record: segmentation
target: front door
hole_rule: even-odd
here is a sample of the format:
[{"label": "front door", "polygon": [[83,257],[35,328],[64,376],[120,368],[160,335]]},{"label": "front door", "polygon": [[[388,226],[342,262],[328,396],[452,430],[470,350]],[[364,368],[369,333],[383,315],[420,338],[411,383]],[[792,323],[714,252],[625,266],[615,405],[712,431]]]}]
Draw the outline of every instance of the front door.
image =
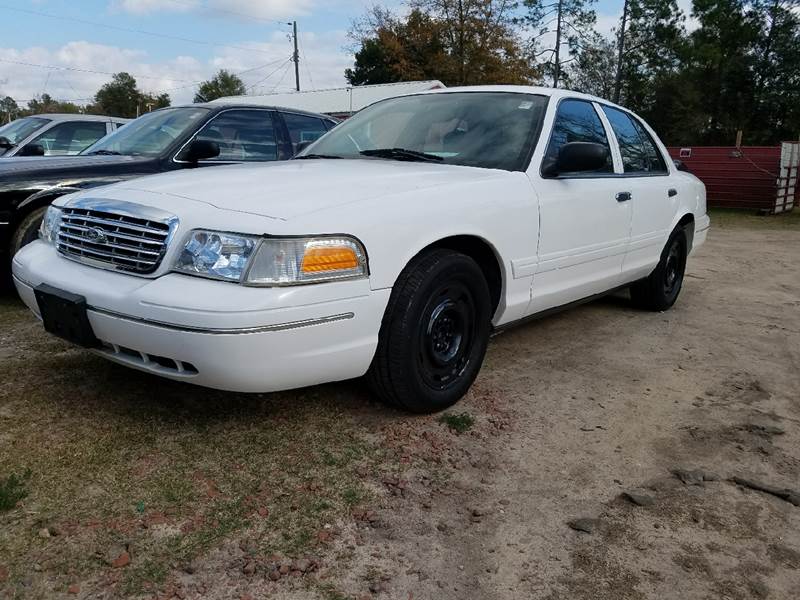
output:
[{"label": "front door", "polygon": [[[620,284],[622,266],[629,241],[632,211],[631,203],[621,187],[611,148],[607,131],[596,104],[585,99],[562,99],[557,107],[550,137],[543,156],[535,157],[528,172],[539,194],[540,218],[538,259],[534,274],[530,314],[563,305],[609,290]],[[540,173],[541,161],[557,156],[560,147],[569,142],[592,142],[602,144],[609,148],[609,158],[605,167],[597,171],[566,173],[553,177],[543,177]]]}]

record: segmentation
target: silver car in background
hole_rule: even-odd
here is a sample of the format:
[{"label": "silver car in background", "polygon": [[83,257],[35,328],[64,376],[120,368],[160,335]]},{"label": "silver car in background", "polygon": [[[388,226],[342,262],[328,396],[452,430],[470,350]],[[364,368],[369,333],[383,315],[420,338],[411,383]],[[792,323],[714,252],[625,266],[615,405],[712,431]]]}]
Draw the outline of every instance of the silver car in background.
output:
[{"label": "silver car in background", "polygon": [[41,114],[18,119],[0,127],[0,158],[43,156],[63,156],[76,155],[130,120],[114,117],[77,114]]}]

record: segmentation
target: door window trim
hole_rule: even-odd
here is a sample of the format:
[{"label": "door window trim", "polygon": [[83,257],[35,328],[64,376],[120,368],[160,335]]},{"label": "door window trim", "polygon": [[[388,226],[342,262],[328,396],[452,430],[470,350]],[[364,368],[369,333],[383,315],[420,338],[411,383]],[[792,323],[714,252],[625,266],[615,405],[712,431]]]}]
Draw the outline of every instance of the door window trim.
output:
[{"label": "door window trim", "polygon": [[[255,111],[268,113],[273,125],[273,130],[275,133],[276,147],[279,156],[281,141],[277,130],[279,129],[276,116],[276,110],[271,108],[232,107],[221,110],[203,123],[187,140],[175,153],[172,158],[173,163],[184,165],[187,164],[195,164],[190,161],[180,160],[177,158],[196,138],[199,134],[216,119],[227,112],[234,111]],[[215,160],[200,160],[197,164],[241,164],[245,161]],[[272,162],[270,161],[249,161],[252,162]],[[275,160],[282,160],[280,156]]]},{"label": "door window trim", "polygon": [[[605,107],[616,110],[623,113],[642,128],[647,134],[652,144],[664,162],[666,171],[662,172],[633,172],[625,173],[623,168],[623,172],[619,174],[620,177],[631,178],[662,177],[669,176],[671,173],[670,164],[673,159],[666,160],[659,144],[653,136],[648,127],[641,118],[630,111],[622,107],[605,102],[596,102],[601,108]],[[614,139],[618,142],[616,134],[611,128],[614,135]],[[611,126],[610,120],[607,125]],[[620,153],[620,161],[621,159],[621,151]],[[637,129],[637,136],[639,134]]]}]

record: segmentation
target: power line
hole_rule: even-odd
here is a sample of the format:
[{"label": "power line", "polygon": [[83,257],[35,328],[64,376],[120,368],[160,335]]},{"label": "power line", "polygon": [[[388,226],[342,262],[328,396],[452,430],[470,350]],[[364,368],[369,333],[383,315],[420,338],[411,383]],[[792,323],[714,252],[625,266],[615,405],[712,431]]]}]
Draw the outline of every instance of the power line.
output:
[{"label": "power line", "polygon": [[[260,17],[251,13],[249,13],[216,7],[212,7],[205,3],[200,3],[199,7],[207,11],[212,12],[224,13],[269,23],[285,26],[288,24],[279,20]],[[182,5],[192,8],[197,8],[199,4],[181,0],[167,0],[172,3]]]},{"label": "power line", "polygon": [[291,58],[287,58],[274,70],[266,76],[258,81],[246,87],[246,91],[248,90],[252,90],[259,85],[268,79],[286,65],[291,62]]},{"label": "power line", "polygon": [[88,25],[121,31],[180,41],[214,47],[222,47],[253,52],[271,53],[269,51],[258,48],[217,43],[152,32],[144,30],[129,28],[92,21],[82,19],[74,17],[57,15],[34,10],[14,7],[4,5],[0,5],[0,9],[8,10],[40,16],[60,20],[66,20]]},{"label": "power line", "polygon": [[298,40],[303,61],[305,67],[308,75],[312,90],[316,89],[313,82],[313,79],[310,68],[304,49],[303,45],[301,40]]},{"label": "power line", "polygon": [[[71,71],[114,76],[117,73],[75,67],[52,65],[47,65],[0,58],[0,62],[25,66],[55,70]],[[191,81],[184,79],[177,79],[165,77],[151,76],[129,73],[131,75],[137,78],[144,79],[165,80],[169,81],[184,82]]]}]

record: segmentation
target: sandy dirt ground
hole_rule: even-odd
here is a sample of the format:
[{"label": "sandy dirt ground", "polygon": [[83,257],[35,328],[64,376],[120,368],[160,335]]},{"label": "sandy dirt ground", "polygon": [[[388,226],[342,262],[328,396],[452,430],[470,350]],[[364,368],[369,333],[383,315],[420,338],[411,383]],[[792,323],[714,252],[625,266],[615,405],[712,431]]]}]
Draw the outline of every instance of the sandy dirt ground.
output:
[{"label": "sandy dirt ground", "polygon": [[[462,434],[451,430],[437,416],[413,417],[372,404],[358,382],[319,387],[313,394],[336,396],[343,406],[337,420],[381,460],[364,460],[356,470],[369,498],[331,517],[306,575],[271,577],[279,559],[247,547],[248,529],[233,534],[182,570],[174,564],[155,594],[159,597],[323,599],[473,600],[774,599],[800,599],[800,508],[789,500],[734,483],[733,476],[800,491],[800,231],[717,229],[690,261],[682,295],[673,310],[656,314],[633,310],[623,293],[502,333],[491,342],[486,363],[471,393],[450,412],[474,418],[474,424]],[[122,597],[120,590],[83,584],[78,597]]]}]

